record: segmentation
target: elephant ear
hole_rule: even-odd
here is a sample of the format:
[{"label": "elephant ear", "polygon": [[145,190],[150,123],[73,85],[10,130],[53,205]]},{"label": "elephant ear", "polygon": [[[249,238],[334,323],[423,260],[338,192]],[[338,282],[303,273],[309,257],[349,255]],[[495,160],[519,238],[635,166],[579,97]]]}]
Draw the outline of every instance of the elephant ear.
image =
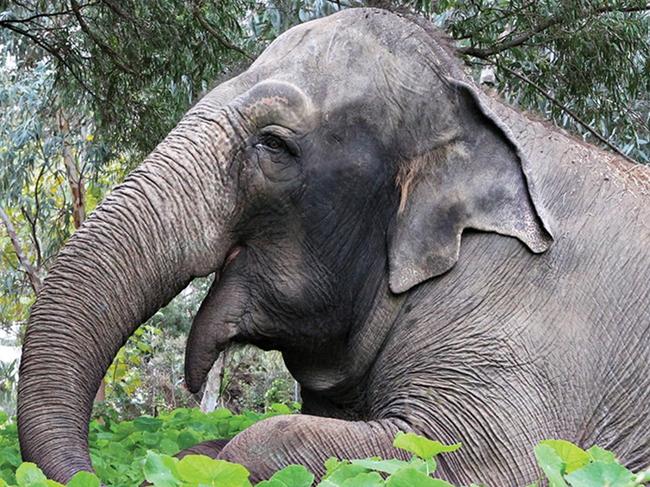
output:
[{"label": "elephant ear", "polygon": [[541,253],[548,249],[552,241],[552,236],[536,203],[536,194],[527,170],[527,163],[507,128],[483,105],[474,89],[465,83],[453,80],[449,84],[452,94],[454,118],[458,119],[458,133],[425,154],[403,163],[399,169],[398,180],[402,193],[400,208],[389,238],[389,282],[392,292],[401,293],[424,281],[447,272],[458,261],[462,231],[466,228],[495,233],[520,239],[533,253]]}]

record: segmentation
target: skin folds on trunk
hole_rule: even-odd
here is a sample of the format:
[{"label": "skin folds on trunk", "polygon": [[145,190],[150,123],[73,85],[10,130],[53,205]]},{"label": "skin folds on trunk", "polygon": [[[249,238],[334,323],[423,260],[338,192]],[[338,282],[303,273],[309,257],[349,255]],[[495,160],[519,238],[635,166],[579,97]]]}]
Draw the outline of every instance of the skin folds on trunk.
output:
[{"label": "skin folds on trunk", "polygon": [[237,148],[239,137],[226,108],[219,112],[212,108],[211,118],[201,116],[201,107],[197,106],[139,167],[106,199],[62,250],[32,311],[26,334],[20,371],[18,421],[21,449],[24,460],[37,463],[50,478],[64,483],[78,470],[92,470],[87,445],[88,425],[94,395],[106,370],[119,349],[138,326],[182,290],[193,277],[207,274],[220,267],[231,244],[225,223],[234,206],[233,184],[229,183],[228,163]]}]

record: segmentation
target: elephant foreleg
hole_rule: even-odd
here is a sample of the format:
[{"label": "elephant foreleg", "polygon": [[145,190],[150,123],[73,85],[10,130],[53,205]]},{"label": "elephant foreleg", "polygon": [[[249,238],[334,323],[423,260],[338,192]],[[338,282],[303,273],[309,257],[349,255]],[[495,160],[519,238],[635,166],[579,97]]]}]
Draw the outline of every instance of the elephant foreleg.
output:
[{"label": "elephant foreleg", "polygon": [[345,459],[365,458],[373,456],[408,459],[408,455],[392,446],[393,440],[397,432],[406,429],[406,425],[396,420],[385,420],[365,422],[358,422],[304,415],[277,416],[255,424],[232,439],[219,454],[219,458],[242,464],[248,468],[251,473],[251,480],[256,481],[267,479],[276,471],[290,464],[301,464],[307,466],[319,479],[325,473],[324,462],[330,457]]},{"label": "elephant foreleg", "polygon": [[178,458],[182,458],[188,455],[204,455],[216,459],[224,447],[228,444],[229,440],[221,439],[216,440],[205,441],[183,450],[175,455]]}]

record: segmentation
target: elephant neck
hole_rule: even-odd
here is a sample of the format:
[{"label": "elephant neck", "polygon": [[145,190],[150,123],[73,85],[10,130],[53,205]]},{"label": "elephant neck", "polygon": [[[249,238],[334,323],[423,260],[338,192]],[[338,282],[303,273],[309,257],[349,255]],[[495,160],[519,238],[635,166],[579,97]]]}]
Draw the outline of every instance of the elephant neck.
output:
[{"label": "elephant neck", "polygon": [[304,412],[317,415],[347,419],[364,419],[368,408],[366,403],[368,379],[398,316],[406,300],[405,295],[396,295],[390,292],[387,279],[381,281],[365,316],[352,324],[350,331],[344,342],[326,346],[327,355],[317,361],[310,357],[285,354],[285,361],[290,371],[301,385],[302,391]]}]

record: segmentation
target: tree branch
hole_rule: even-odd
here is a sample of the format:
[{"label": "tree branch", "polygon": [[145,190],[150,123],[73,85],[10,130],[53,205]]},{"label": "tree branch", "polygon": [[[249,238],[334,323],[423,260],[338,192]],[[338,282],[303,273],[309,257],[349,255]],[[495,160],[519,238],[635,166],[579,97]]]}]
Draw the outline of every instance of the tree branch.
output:
[{"label": "tree branch", "polygon": [[63,109],[59,109],[56,115],[59,131],[62,138],[63,150],[63,159],[69,186],[72,196],[72,212],[75,229],[78,229],[85,220],[86,216],[85,211],[85,189],[82,176],[79,171],[75,155],[74,155],[69,141],[70,133],[68,121],[63,112]]},{"label": "tree branch", "polygon": [[79,24],[82,31],[86,33],[93,42],[105,53],[112,59],[115,65],[125,72],[132,75],[137,75],[136,71],[125,64],[120,60],[118,54],[109,46],[100,39],[90,28],[81,14],[81,7],[76,0],[70,0],[73,12]]},{"label": "tree branch", "polygon": [[194,4],[193,9],[193,14],[201,26],[211,35],[216,38],[218,42],[228,49],[234,50],[238,52],[250,60],[254,60],[254,58],[244,50],[238,46],[233,44],[219,33],[207,20],[206,18],[201,15],[200,8],[201,2]]},{"label": "tree branch", "polygon": [[65,11],[56,12],[35,14],[28,17],[22,18],[12,18],[8,19],[0,20],[0,25],[8,23],[21,23],[25,24],[37,19],[46,18],[69,15],[73,12],[70,10],[63,10]]},{"label": "tree branch", "polygon": [[27,30],[22,29],[13,25],[0,22],[0,27],[3,27],[28,38],[37,45],[61,63],[71,74],[84,90],[94,98],[103,101],[103,100],[94,93],[72,67],[55,48],[51,46],[38,37],[32,34]]},{"label": "tree branch", "polygon": [[[521,34],[511,39],[487,48],[467,47],[462,47],[457,49],[460,53],[483,59],[486,59],[493,55],[523,44],[535,35],[557,24],[561,24],[565,19],[563,13],[546,18],[531,30]],[[609,6],[596,8],[585,12],[586,15],[616,12],[629,13],[646,11],[650,11],[650,5],[634,7],[615,7]]]},{"label": "tree branch", "polygon": [[[38,221],[40,213],[40,198],[39,200],[40,185],[46,169],[46,162],[41,167],[35,183],[34,194],[35,205],[33,218],[28,217],[27,214],[25,215],[29,222],[31,227],[31,235],[36,253],[36,264],[37,268],[41,268],[42,264],[42,252],[40,243],[38,239],[37,230]],[[44,153],[39,137],[39,143],[42,153]]]},{"label": "tree branch", "polygon": [[526,76],[506,66],[496,63],[492,63],[500,69],[502,69],[507,72],[533,87],[537,91],[568,115],[576,122],[583,127],[597,139],[618,154],[627,160],[635,164],[638,162],[628,156],[620,149],[603,136],[571,110],[560,102],[544,88]]},{"label": "tree branch", "polygon": [[37,273],[36,269],[33,267],[23,252],[15,229],[11,220],[3,208],[0,207],[0,217],[5,227],[19,262],[28,277],[31,286],[35,294],[38,294],[42,286],[41,280]]}]

